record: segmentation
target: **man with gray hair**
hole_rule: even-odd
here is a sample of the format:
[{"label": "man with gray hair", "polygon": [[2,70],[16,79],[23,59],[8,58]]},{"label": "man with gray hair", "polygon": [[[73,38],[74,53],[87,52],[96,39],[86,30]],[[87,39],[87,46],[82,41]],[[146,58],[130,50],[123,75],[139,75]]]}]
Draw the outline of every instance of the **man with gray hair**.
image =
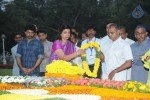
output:
[{"label": "man with gray hair", "polygon": [[126,77],[126,69],[130,67],[132,63],[133,56],[132,55],[131,49],[129,44],[125,43],[127,42],[121,38],[119,33],[118,30],[118,26],[115,24],[111,24],[108,29],[108,33],[109,37],[112,41],[111,45],[109,44],[105,44],[108,48],[106,52],[104,54],[104,58],[106,66],[105,67],[105,71],[103,71],[102,78],[103,79],[115,80],[120,81],[127,80]]},{"label": "man with gray hair", "polygon": [[131,47],[133,55],[133,61],[131,69],[131,80],[134,81],[139,81],[145,83],[146,83],[148,75],[148,70],[144,68],[143,64],[141,60],[141,56],[143,56],[150,48],[150,40],[146,39],[148,33],[147,32],[145,26],[141,25],[138,25],[135,30],[134,34],[136,39],[137,39],[137,41],[131,45]]}]

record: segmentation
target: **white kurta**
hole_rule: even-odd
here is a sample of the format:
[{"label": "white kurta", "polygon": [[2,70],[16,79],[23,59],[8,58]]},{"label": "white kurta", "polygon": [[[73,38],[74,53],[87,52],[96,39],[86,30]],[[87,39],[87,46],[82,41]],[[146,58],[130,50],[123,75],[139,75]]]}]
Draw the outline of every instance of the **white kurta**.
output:
[{"label": "white kurta", "polygon": [[[108,79],[108,75],[115,69],[119,67],[124,64],[127,60],[132,60],[133,58],[131,50],[130,45],[125,42],[125,40],[123,40],[120,36],[118,39],[111,44],[111,47],[110,44],[104,44],[109,46],[108,47],[108,48],[104,55],[105,57],[105,62],[106,66],[102,76],[102,79]],[[126,77],[126,70],[116,73],[114,77],[113,76],[113,80],[121,81],[123,80],[127,80]]]},{"label": "white kurta", "polygon": [[[130,68],[128,69],[127,70],[127,80],[131,80],[131,68]],[[132,45],[135,41],[132,40],[128,38],[126,38],[125,41],[130,45]]]},{"label": "white kurta", "polygon": [[12,75],[15,76],[19,76],[20,75],[19,72],[20,70],[16,60],[16,55],[18,44],[15,45],[15,46],[11,48],[11,52],[13,57],[14,62],[13,65]]}]

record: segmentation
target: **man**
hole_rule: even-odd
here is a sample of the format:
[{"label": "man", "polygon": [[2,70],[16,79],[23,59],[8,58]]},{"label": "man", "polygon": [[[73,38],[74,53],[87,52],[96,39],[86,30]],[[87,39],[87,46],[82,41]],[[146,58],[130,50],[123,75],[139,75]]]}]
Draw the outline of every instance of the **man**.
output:
[{"label": "man", "polygon": [[83,42],[86,38],[87,39],[88,36],[87,36],[86,32],[83,32],[82,35],[82,40]]},{"label": "man", "polygon": [[111,24],[114,24],[112,23],[108,23],[106,26],[106,31],[107,35],[100,40],[104,43],[102,44],[104,44],[108,42],[111,42],[111,38],[110,40],[108,33],[108,29]]},{"label": "man", "polygon": [[133,81],[137,81],[141,82],[146,83],[148,75],[148,71],[145,69],[141,60],[141,56],[145,54],[150,48],[150,40],[146,39],[148,32],[147,34],[146,28],[142,25],[138,25],[136,28],[134,33],[135,37],[137,40],[133,45],[132,43],[131,47],[133,55],[133,61],[131,69],[131,80]]},{"label": "man", "polygon": [[81,41],[79,40],[77,35],[75,34],[77,33],[71,32],[70,37],[71,42],[77,47],[78,47],[78,50],[81,46]]},{"label": "man", "polygon": [[77,31],[76,27],[71,27],[71,32],[74,32],[78,37],[79,33]]},{"label": "man", "polygon": [[[70,39],[71,41],[74,45],[76,49],[76,51],[80,49],[81,45],[82,42],[78,39],[78,37],[76,33],[72,32],[70,36]],[[78,64],[82,67],[82,61],[81,56],[79,56],[75,58],[72,60],[73,63]]]},{"label": "man", "polygon": [[[89,68],[93,73],[94,68],[94,64],[96,55],[96,51],[95,48],[89,48],[87,49],[86,50],[86,60],[89,66]],[[101,40],[95,37],[96,31],[95,27],[91,26],[90,25],[87,29],[87,32],[88,38],[83,41],[81,45],[81,46],[87,43],[92,42],[98,42],[101,47],[100,43],[101,45],[100,41]],[[98,77],[96,78],[101,78],[101,68],[100,66],[97,74]]]},{"label": "man", "polygon": [[[116,24],[111,24],[108,29],[108,33],[109,37],[112,41],[112,43],[108,48],[104,55],[105,57],[105,62],[106,66],[105,64],[106,69],[103,73],[103,79],[115,80],[120,81],[127,80],[126,77],[126,69],[131,66],[132,60],[133,59],[131,50],[130,45],[127,44],[120,36],[119,31],[118,33],[118,28]],[[104,44],[107,45],[109,44]]]},{"label": "man", "polygon": [[124,26],[120,26],[119,28],[119,32],[122,39],[123,39],[130,45],[134,43],[135,41],[132,40],[128,38],[128,32],[126,32],[126,28]]},{"label": "man", "polygon": [[[111,24],[114,24],[112,23],[108,23],[106,26],[106,33],[108,34],[101,39],[102,45],[104,47],[101,47],[101,50],[104,55],[105,55],[105,54],[109,47],[112,43],[112,41],[109,37],[108,33],[108,29]],[[102,73],[106,71],[106,68],[105,61],[101,60],[102,67],[101,65],[102,69]],[[108,45],[105,45],[106,44]]]},{"label": "man", "polygon": [[42,61],[44,54],[44,48],[42,44],[39,40],[35,38],[36,29],[34,25],[32,23],[31,25],[27,25],[24,30],[25,32],[26,38],[21,41],[18,46],[16,57],[18,65],[20,68],[20,75],[25,76],[27,75],[32,76],[38,76],[40,69],[40,67],[39,66]]},{"label": "man", "polygon": [[40,41],[41,41],[44,47],[44,58],[41,64],[40,65],[40,76],[44,76],[45,74],[45,69],[46,65],[50,63],[49,57],[50,57],[52,45],[52,42],[48,41],[47,38],[47,33],[43,30],[39,30],[37,33],[38,36]]},{"label": "man", "polygon": [[[123,26],[119,26],[119,30],[118,30],[121,37],[123,39],[130,45],[134,43],[136,41],[130,40],[132,39],[127,38],[128,34],[126,31],[126,28]],[[131,80],[131,67],[127,69],[127,80]]]},{"label": "man", "polygon": [[18,44],[23,38],[21,34],[20,33],[16,33],[14,37],[14,40],[17,44],[13,47],[11,48],[11,52],[14,60],[12,74],[14,76],[19,76],[20,75],[19,72],[19,68],[16,60],[16,56],[15,58],[17,52]]}]

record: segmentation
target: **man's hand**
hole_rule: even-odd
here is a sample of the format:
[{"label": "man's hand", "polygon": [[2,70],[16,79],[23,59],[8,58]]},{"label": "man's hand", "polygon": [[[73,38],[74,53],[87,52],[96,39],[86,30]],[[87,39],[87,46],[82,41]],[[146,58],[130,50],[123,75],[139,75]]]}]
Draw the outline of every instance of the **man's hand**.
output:
[{"label": "man's hand", "polygon": [[30,73],[34,71],[34,69],[32,68],[27,69],[28,71],[28,73]]},{"label": "man's hand", "polygon": [[28,75],[29,73],[30,75],[30,73],[27,68],[22,67],[21,69],[24,73]]},{"label": "man's hand", "polygon": [[115,74],[116,74],[116,70],[114,70],[109,74],[108,79],[111,80],[112,80]]}]

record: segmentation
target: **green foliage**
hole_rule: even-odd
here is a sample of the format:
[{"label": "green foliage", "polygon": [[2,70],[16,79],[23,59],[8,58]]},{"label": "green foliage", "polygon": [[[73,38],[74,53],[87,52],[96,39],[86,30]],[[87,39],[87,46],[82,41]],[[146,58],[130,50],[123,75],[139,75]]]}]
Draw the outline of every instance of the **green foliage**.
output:
[{"label": "green foliage", "polygon": [[[2,33],[7,35],[7,44],[11,43],[13,34],[16,32],[20,32],[24,33],[24,28],[27,23],[32,23],[36,24],[41,30],[41,28],[47,31],[49,40],[54,41],[58,32],[58,30],[63,24],[67,24],[71,26],[75,26],[76,27],[78,32],[80,33],[84,31],[89,24],[96,26],[97,30],[97,36],[105,36],[106,34],[105,27],[107,23],[112,22],[126,26],[129,33],[133,33],[136,25],[145,23],[143,24],[149,25],[150,19],[150,1],[148,0],[116,0],[98,0],[86,0],[15,0],[12,2],[8,3],[0,2],[0,6],[6,5],[4,11],[0,10],[0,36]],[[132,13],[133,9],[139,4],[141,4],[141,6],[145,12],[144,16],[140,19],[135,19],[132,17]],[[129,34],[129,38],[134,38],[134,34]],[[11,46],[7,45],[6,47],[10,48]]]},{"label": "green foliage", "polygon": [[0,95],[7,94],[12,94],[9,92],[0,90]]}]

